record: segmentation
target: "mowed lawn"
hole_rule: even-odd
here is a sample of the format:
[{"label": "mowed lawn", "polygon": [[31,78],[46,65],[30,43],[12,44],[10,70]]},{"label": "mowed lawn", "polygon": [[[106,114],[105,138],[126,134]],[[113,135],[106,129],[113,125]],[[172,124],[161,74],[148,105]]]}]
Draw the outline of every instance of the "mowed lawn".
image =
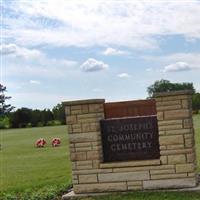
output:
[{"label": "mowed lawn", "polygon": [[[0,187],[2,191],[22,191],[29,188],[40,188],[44,186],[52,186],[58,184],[71,183],[71,177],[70,175],[71,171],[69,159],[68,142],[67,131],[66,126],[56,126],[54,127],[32,128],[19,129],[15,129],[5,130],[1,131],[1,141],[0,162],[1,164]],[[35,148],[34,144],[36,140],[42,136],[47,141],[47,145],[43,148]],[[51,139],[58,136],[61,140],[61,146],[55,148],[51,147]]]},{"label": "mowed lawn", "polygon": [[[31,128],[5,130],[1,131],[1,142],[2,148],[0,152],[1,169],[0,186],[1,190],[7,192],[12,191],[19,192],[30,188],[35,190],[44,186],[52,186],[62,184],[71,184],[71,168],[69,160],[68,141],[66,126],[57,126],[55,127]],[[143,193],[137,192],[130,194],[119,194],[102,197],[92,197],[82,198],[85,200],[101,199],[108,200],[129,200],[133,199],[137,200],[144,199],[151,200],[165,199],[176,200],[180,199],[183,200],[190,199],[195,200],[200,199],[200,193],[194,193],[186,192],[188,193],[166,192],[145,192]],[[194,122],[196,137],[196,144],[198,160],[198,166],[200,166],[200,115],[194,115]],[[35,148],[34,145],[35,141],[41,137],[45,138],[48,143],[45,148]],[[57,148],[52,148],[50,142],[53,137],[60,137],[62,142],[61,146]],[[197,168],[200,172],[200,167]]]},{"label": "mowed lawn", "polygon": [[198,166],[198,170],[200,173],[200,114],[196,115],[193,116],[193,121],[195,130],[195,134],[196,148],[197,158]]}]

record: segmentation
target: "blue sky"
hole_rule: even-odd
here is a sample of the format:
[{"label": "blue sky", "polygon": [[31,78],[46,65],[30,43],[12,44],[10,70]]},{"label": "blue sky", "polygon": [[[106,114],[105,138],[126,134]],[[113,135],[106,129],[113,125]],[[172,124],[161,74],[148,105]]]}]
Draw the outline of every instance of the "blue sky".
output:
[{"label": "blue sky", "polygon": [[42,108],[51,108],[62,101],[93,98],[104,98],[108,101],[116,101],[136,99],[143,99],[147,97],[147,87],[159,79],[167,79],[173,82],[193,82],[196,90],[200,92],[200,1],[195,0],[187,1],[161,1],[155,0],[151,1],[103,0],[67,0],[36,0],[32,1],[2,0],[1,5],[1,81],[8,89],[7,95],[12,96],[10,103],[16,107]]}]

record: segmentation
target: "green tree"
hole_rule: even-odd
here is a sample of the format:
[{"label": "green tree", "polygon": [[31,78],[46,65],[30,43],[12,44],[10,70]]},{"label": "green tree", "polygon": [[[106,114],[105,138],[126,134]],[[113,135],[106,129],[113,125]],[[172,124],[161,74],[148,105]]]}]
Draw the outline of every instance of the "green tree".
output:
[{"label": "green tree", "polygon": [[155,81],[154,84],[150,85],[147,89],[147,90],[149,97],[152,97],[154,93],[159,92],[166,92],[171,91],[184,90],[188,89],[193,91],[193,93],[195,93],[195,89],[194,88],[193,83],[172,83],[168,80],[167,80],[161,79],[163,80]]},{"label": "green tree", "polygon": [[11,126],[14,128],[21,128],[25,127],[31,122],[31,118],[32,110],[28,108],[21,108],[19,109],[18,109],[10,115]]},{"label": "green tree", "polygon": [[0,129],[10,128],[10,120],[8,116],[4,116],[0,117]]},{"label": "green tree", "polygon": [[1,84],[0,85],[0,116],[2,116],[9,113],[10,112],[14,109],[13,105],[12,107],[11,104],[6,104],[6,100],[10,99],[11,98],[10,96],[6,96],[5,93],[6,91],[7,93],[6,87]]},{"label": "green tree", "polygon": [[62,104],[57,104],[57,105],[53,107],[52,112],[53,112],[54,120],[58,120],[59,121],[63,124],[65,124],[65,113],[64,108]]},{"label": "green tree", "polygon": [[45,110],[41,111],[41,121],[44,126],[46,126],[48,122],[53,120],[53,114],[50,109],[43,109]]},{"label": "green tree", "polygon": [[196,112],[194,113],[198,113],[200,109],[200,93],[195,93],[192,98],[192,100],[193,110]]},{"label": "green tree", "polygon": [[33,127],[38,126],[38,124],[44,125],[43,124],[42,122],[41,124],[42,119],[42,115],[41,112],[43,112],[37,109],[36,110],[32,110],[31,115],[31,123]]}]

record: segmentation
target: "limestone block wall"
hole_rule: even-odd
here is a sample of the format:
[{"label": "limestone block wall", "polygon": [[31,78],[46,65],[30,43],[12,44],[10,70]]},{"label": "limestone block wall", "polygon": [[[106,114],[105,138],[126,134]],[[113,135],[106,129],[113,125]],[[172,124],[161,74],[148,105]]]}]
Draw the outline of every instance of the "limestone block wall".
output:
[{"label": "limestone block wall", "polygon": [[69,137],[70,157],[72,165],[72,179],[74,187],[74,191],[78,193],[80,192],[79,185],[82,189],[82,185],[94,183],[98,183],[97,173],[99,170],[99,165],[102,159],[101,139],[100,130],[100,126],[99,121],[104,118],[104,105],[105,99],[93,99],[91,100],[84,100],[69,102],[64,103],[65,107],[66,119],[68,130]]},{"label": "limestone block wall", "polygon": [[156,106],[159,131],[160,155],[160,159],[152,160],[134,161],[107,163],[103,163],[100,125],[99,120],[104,119],[104,99],[96,99],[64,102],[69,136],[70,156],[72,164],[72,174],[74,193],[102,192],[115,191],[128,191],[148,189],[171,188],[193,187],[197,185],[196,161],[195,151],[194,132],[192,120],[191,95],[191,91],[178,91],[180,92],[161,93],[155,94]]}]

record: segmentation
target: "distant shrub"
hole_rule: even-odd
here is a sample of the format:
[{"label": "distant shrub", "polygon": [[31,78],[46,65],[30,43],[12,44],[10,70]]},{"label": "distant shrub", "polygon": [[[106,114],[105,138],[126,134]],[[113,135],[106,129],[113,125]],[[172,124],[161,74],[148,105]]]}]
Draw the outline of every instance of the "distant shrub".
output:
[{"label": "distant shrub", "polygon": [[58,120],[52,120],[47,122],[47,126],[52,126],[61,125],[61,122]]},{"label": "distant shrub", "polygon": [[37,127],[43,127],[45,125],[41,122],[38,122],[37,125]]},{"label": "distant shrub", "polygon": [[27,125],[26,123],[26,128],[29,128],[33,126],[31,125],[33,124],[29,123]]},{"label": "distant shrub", "polygon": [[194,109],[193,114],[199,114],[200,112],[200,110],[195,110]]},{"label": "distant shrub", "polygon": [[4,116],[0,117],[0,129],[3,129],[10,128],[10,121],[8,117],[7,116]]},{"label": "distant shrub", "polygon": [[25,123],[19,123],[19,128],[26,128],[27,124]]}]

